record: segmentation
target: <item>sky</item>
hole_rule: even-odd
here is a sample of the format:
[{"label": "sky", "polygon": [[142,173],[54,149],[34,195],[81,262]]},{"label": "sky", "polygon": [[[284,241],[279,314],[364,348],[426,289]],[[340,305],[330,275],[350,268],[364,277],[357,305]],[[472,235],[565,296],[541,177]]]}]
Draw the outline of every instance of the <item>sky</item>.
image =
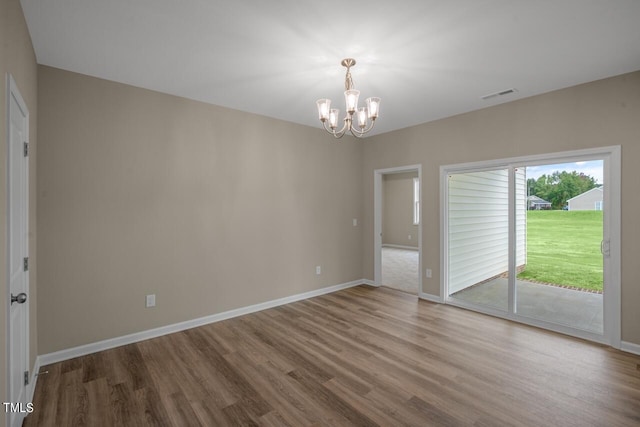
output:
[{"label": "sky", "polygon": [[579,162],[555,164],[532,166],[527,167],[526,172],[527,179],[532,178],[537,179],[544,174],[549,175],[556,171],[565,171],[570,172],[575,171],[595,178],[598,184],[603,184],[603,160],[596,160],[594,161],[583,161]]}]

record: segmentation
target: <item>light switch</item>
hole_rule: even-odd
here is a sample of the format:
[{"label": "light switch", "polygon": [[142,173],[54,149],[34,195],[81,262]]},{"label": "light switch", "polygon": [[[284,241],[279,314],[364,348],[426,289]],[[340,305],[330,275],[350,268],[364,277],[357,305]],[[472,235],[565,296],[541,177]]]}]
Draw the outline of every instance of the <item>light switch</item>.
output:
[{"label": "light switch", "polygon": [[150,294],[146,296],[146,308],[155,307],[156,303],[156,298],[155,294]]}]

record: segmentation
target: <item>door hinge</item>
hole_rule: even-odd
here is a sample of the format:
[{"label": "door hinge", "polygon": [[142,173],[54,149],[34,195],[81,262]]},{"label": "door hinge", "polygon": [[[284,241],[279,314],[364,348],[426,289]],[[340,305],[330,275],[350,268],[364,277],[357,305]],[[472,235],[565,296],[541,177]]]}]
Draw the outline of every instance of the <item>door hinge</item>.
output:
[{"label": "door hinge", "polygon": [[24,371],[24,384],[25,386],[29,384],[29,371]]},{"label": "door hinge", "polygon": [[23,145],[24,143],[23,147],[24,157],[27,157],[29,154],[29,146],[28,142],[24,142]]},{"label": "door hinge", "polygon": [[23,271],[25,271],[25,272],[29,270],[29,259],[30,258],[27,257],[23,258]]}]

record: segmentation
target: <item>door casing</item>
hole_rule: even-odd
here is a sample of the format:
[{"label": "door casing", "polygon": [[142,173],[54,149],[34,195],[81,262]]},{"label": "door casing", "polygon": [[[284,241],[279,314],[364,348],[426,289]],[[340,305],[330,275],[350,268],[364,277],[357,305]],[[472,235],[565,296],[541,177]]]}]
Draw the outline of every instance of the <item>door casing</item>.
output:
[{"label": "door casing", "polygon": [[418,226],[418,289],[418,297],[425,297],[422,288],[422,230],[424,206],[422,192],[422,165],[418,164],[416,165],[411,165],[374,170],[374,282],[375,286],[381,286],[382,282],[382,259],[381,255],[382,247],[382,212],[383,206],[382,195],[383,183],[382,185],[383,175],[411,172],[417,172],[419,181],[421,206],[420,213],[420,220]]}]

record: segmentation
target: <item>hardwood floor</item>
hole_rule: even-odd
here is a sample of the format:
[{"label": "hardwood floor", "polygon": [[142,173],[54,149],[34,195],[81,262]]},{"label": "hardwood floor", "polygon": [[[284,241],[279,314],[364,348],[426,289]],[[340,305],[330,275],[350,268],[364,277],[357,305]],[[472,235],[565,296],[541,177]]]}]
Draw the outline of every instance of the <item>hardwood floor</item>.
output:
[{"label": "hardwood floor", "polygon": [[35,412],[26,418],[25,426],[72,426],[161,425],[185,426],[250,425],[279,426],[333,425],[438,426],[640,426],[640,357],[595,344],[449,306],[420,301],[414,296],[388,289],[362,286],[43,367],[50,373],[39,377],[34,399]]}]

